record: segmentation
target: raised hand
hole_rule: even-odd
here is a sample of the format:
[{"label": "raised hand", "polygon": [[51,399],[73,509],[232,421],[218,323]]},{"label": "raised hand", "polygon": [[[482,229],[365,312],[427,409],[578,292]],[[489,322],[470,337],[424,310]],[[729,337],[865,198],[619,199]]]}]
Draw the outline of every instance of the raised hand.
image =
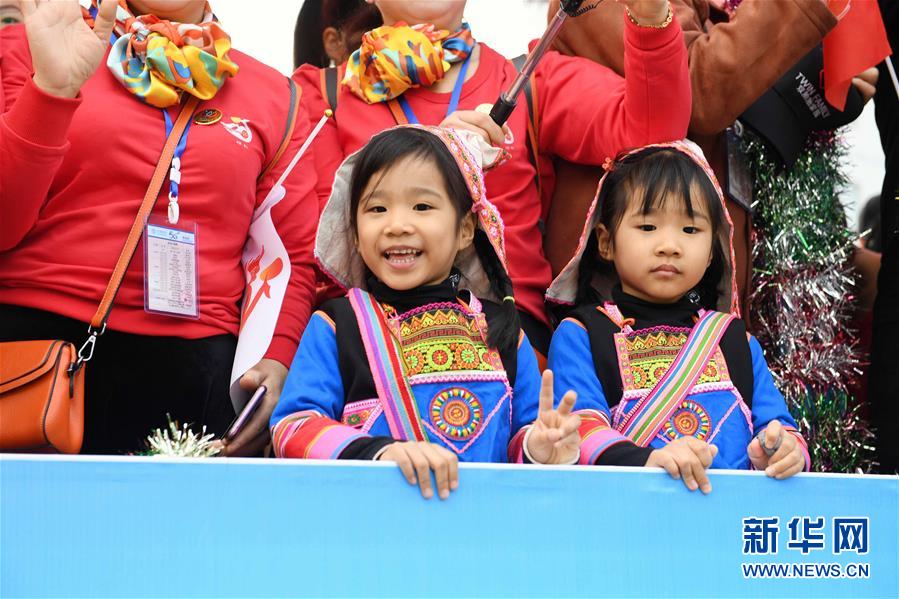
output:
[{"label": "raised hand", "polygon": [[652,467],[663,467],[673,479],[682,479],[685,485],[690,491],[694,491],[698,488],[705,494],[711,493],[712,487],[707,475],[706,470],[711,464],[718,451],[717,446],[708,444],[693,437],[681,437],[668,444],[663,448],[655,450],[651,454],[645,465]]},{"label": "raised hand", "polygon": [[794,435],[786,431],[781,423],[773,419],[764,430],[750,442],[747,448],[748,455],[755,469],[764,471],[770,477],[778,479],[785,479],[803,470],[805,466],[805,457],[799,442]]},{"label": "raised hand", "polygon": [[451,128],[468,130],[478,134],[491,145],[498,147],[510,143],[511,131],[507,125],[500,127],[489,117],[490,105],[486,105],[486,112],[480,107],[476,110],[458,110],[449,115],[438,125],[443,128]]},{"label": "raised hand", "polygon": [[34,69],[34,82],[42,90],[53,95],[71,98],[75,97],[83,84],[95,71],[103,58],[115,21],[117,2],[113,0],[104,0],[100,5],[94,28],[89,27],[84,20],[77,0],[18,0],[18,5],[23,15]]},{"label": "raised hand", "polygon": [[576,392],[569,390],[562,398],[557,409],[553,409],[554,398],[553,389],[553,372],[547,369],[543,374],[540,393],[538,417],[528,434],[526,442],[529,456],[535,461],[542,464],[564,464],[573,463],[579,454],[580,436],[578,431],[580,424],[580,415],[570,413],[576,401]]},{"label": "raised hand", "polygon": [[392,461],[397,463],[410,485],[418,484],[422,495],[426,500],[434,496],[430,472],[434,471],[438,495],[442,499],[447,499],[451,491],[455,491],[458,487],[458,457],[446,448],[426,442],[409,441],[389,444],[377,460],[382,461]]},{"label": "raised hand", "polygon": [[621,4],[625,5],[629,12],[638,23],[645,26],[661,25],[668,18],[669,4],[668,0],[616,0]]}]

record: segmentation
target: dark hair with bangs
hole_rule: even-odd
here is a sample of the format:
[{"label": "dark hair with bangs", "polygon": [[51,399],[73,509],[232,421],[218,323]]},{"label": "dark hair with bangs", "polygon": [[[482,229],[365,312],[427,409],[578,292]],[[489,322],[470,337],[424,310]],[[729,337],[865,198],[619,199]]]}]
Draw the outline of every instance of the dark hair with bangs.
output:
[{"label": "dark hair with bangs", "polygon": [[[424,130],[411,127],[399,127],[376,134],[362,150],[353,171],[350,184],[350,219],[353,231],[357,231],[357,212],[363,193],[373,177],[381,178],[390,169],[405,159],[410,157],[432,162],[441,174],[444,186],[457,214],[457,226],[472,210],[472,196],[458,165],[449,150],[438,137]],[[513,297],[512,281],[484,231],[476,226],[473,241],[473,245],[491,285],[491,290],[497,298]],[[500,308],[491,321],[487,340],[492,347],[503,351],[515,351],[519,339],[520,321],[514,302],[501,300]]]},{"label": "dark hair with bangs", "polygon": [[[700,165],[687,155],[674,149],[653,147],[634,153],[617,162],[613,171],[607,175],[598,199],[599,211],[597,222],[604,225],[612,239],[632,201],[639,201],[641,214],[647,215],[668,201],[680,201],[687,214],[692,218],[695,212],[694,202],[701,202],[709,218],[712,229],[713,259],[695,290],[700,294],[700,302],[706,309],[715,309],[718,298],[718,283],[725,269],[726,259],[718,239],[719,232],[727,226],[724,210],[714,185]],[[614,271],[614,266],[599,257],[595,230],[587,241],[587,248],[580,264],[577,303],[592,303],[600,300],[591,283],[595,272]]]}]

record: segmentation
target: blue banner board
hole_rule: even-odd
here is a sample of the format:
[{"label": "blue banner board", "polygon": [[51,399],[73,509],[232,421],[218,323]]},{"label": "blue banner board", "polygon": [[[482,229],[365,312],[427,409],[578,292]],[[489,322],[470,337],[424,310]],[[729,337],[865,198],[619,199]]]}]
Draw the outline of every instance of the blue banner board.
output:
[{"label": "blue banner board", "polygon": [[899,597],[899,477],[808,474],[774,482],[759,473],[712,471],[712,494],[691,493],[661,471],[625,468],[462,465],[459,488],[447,501],[425,501],[392,464],[240,459],[181,460],[129,457],[50,457],[0,455],[0,597],[398,597]]}]

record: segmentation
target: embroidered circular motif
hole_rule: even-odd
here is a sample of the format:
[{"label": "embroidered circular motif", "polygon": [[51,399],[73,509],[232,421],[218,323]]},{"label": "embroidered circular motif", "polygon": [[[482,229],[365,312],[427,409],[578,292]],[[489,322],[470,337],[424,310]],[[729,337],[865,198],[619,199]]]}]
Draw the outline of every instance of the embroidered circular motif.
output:
[{"label": "embroidered circular motif", "polygon": [[482,419],[482,408],[478,399],[466,389],[454,387],[443,391],[433,398],[430,405],[430,415],[432,423],[442,432],[453,439],[460,440],[469,438],[480,426]]},{"label": "embroidered circular motif", "polygon": [[474,369],[478,366],[479,360],[478,354],[473,345],[466,343],[459,343],[455,349],[455,361],[461,366],[468,369]]},{"label": "embroidered circular motif", "polygon": [[428,365],[435,371],[444,371],[448,369],[452,366],[452,354],[450,348],[442,344],[438,344],[428,348],[426,357]]},{"label": "embroidered circular motif", "polygon": [[661,433],[671,441],[684,436],[691,436],[703,441],[708,436],[710,427],[710,419],[704,408],[696,402],[689,400],[685,400],[669,420],[664,425]]},{"label": "embroidered circular motif", "polygon": [[409,374],[417,374],[426,366],[426,359],[423,353],[418,348],[412,348],[404,352],[405,363],[408,370]]}]

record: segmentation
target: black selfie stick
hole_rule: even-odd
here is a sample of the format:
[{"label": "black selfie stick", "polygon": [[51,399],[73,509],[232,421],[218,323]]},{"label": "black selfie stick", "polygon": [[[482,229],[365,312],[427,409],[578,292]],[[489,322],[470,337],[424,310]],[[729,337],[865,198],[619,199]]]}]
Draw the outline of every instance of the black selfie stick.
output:
[{"label": "black selfie stick", "polygon": [[560,7],[532,52],[529,53],[527,60],[508,90],[502,93],[492,108],[489,114],[493,121],[500,126],[504,124],[516,106],[518,97],[525,84],[529,79],[536,66],[558,33],[567,16],[576,17],[596,7],[602,0],[590,4],[582,8],[583,0],[560,0]]}]

